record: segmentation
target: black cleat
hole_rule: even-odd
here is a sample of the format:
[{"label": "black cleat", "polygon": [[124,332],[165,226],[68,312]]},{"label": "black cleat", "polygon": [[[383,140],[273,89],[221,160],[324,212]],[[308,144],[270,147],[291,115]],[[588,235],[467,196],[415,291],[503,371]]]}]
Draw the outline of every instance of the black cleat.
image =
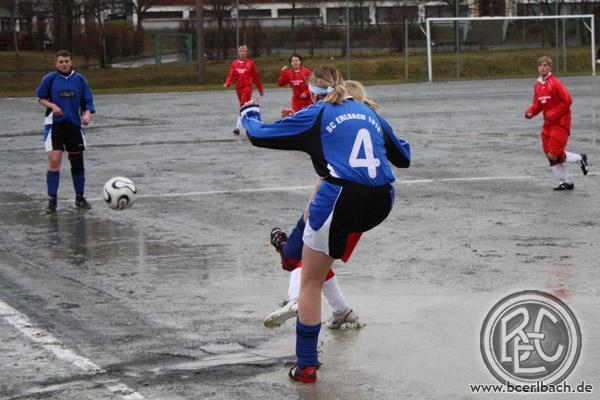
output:
[{"label": "black cleat", "polygon": [[275,248],[278,253],[282,252],[283,247],[288,239],[286,234],[281,228],[277,227],[276,227],[272,229],[270,236],[270,241],[271,243]]},{"label": "black cleat", "polygon": [[237,129],[237,128],[233,130],[233,134],[234,134],[239,136],[240,134],[240,129]]},{"label": "black cleat", "polygon": [[569,183],[563,182],[552,190],[557,191],[566,191],[573,190],[574,188],[574,183]]},{"label": "black cleat", "polygon": [[89,209],[93,208],[91,206],[85,198],[86,197],[80,196],[78,196],[75,201],[75,205],[77,209]]},{"label": "black cleat", "polygon": [[55,214],[57,209],[57,199],[53,198],[50,198],[48,201],[48,205],[46,209],[46,213],[49,214]]},{"label": "black cleat", "polygon": [[589,171],[589,168],[587,160],[587,155],[585,154],[581,154],[581,159],[580,164],[583,175],[587,175]]}]

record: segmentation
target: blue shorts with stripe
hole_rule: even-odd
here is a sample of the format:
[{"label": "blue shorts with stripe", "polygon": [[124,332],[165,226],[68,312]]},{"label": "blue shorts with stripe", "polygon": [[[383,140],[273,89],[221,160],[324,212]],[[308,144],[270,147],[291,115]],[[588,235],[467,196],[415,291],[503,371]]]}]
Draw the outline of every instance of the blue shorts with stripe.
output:
[{"label": "blue shorts with stripe", "polygon": [[323,252],[336,259],[341,259],[349,245],[349,237],[353,234],[365,232],[379,225],[389,214],[393,206],[395,191],[392,185],[388,184],[380,186],[369,186],[333,179],[327,179],[322,182],[314,199],[309,206],[309,217],[304,231],[303,240],[305,244],[314,250]]}]

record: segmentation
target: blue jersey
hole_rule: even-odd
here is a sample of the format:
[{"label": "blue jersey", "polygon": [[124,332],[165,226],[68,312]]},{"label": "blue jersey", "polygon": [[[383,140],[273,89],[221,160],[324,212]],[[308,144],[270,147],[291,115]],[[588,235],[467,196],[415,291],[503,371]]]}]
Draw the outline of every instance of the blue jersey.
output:
[{"label": "blue jersey", "polygon": [[[45,99],[50,101],[60,107],[63,112],[62,116],[51,115],[52,122],[68,122],[77,126],[81,126],[80,114],[88,109],[91,113],[95,113],[92,94],[88,84],[83,76],[73,71],[67,76],[60,74],[57,70],[48,74],[43,77],[39,86],[36,91],[36,96],[40,99]],[[51,113],[49,111],[47,116],[48,121]]]},{"label": "blue jersey", "polygon": [[332,104],[321,101],[298,112],[290,117],[268,124],[262,123],[259,106],[253,105],[242,108],[242,123],[253,145],[268,148],[304,151],[310,155],[317,174],[324,178],[335,178],[368,186],[376,186],[388,184],[395,180],[389,162],[404,169],[410,165],[410,148],[407,142],[397,138],[389,124],[381,117],[367,106],[350,98],[342,104]]}]

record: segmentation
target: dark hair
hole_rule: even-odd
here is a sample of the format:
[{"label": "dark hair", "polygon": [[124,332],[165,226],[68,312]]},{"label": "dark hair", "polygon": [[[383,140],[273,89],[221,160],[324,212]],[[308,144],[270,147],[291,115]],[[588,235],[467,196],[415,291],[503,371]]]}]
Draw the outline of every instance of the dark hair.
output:
[{"label": "dark hair", "polygon": [[56,52],[55,56],[56,60],[58,57],[65,57],[72,58],[71,53],[67,50],[60,50]]},{"label": "dark hair", "polygon": [[291,62],[294,57],[298,58],[299,59],[301,64],[302,64],[302,57],[300,55],[296,54],[292,54],[289,58],[289,63],[291,66]]}]

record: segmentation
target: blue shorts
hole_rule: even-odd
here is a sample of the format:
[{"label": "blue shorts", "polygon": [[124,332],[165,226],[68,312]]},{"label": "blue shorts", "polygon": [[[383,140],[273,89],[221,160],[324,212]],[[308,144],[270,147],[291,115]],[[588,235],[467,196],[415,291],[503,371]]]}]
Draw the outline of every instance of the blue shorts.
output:
[{"label": "blue shorts", "polygon": [[360,233],[368,231],[381,223],[387,217],[393,206],[395,191],[392,185],[370,186],[355,184],[340,184],[323,181],[320,186],[314,199],[309,206],[309,217],[304,231],[303,240],[305,244],[314,250],[323,252],[336,259],[344,258],[348,250],[352,250]]},{"label": "blue shorts", "polygon": [[44,128],[44,143],[46,152],[54,150],[66,151],[70,153],[75,153],[84,151],[86,147],[84,132],[81,127],[67,122],[56,122],[54,123],[46,124]]}]

